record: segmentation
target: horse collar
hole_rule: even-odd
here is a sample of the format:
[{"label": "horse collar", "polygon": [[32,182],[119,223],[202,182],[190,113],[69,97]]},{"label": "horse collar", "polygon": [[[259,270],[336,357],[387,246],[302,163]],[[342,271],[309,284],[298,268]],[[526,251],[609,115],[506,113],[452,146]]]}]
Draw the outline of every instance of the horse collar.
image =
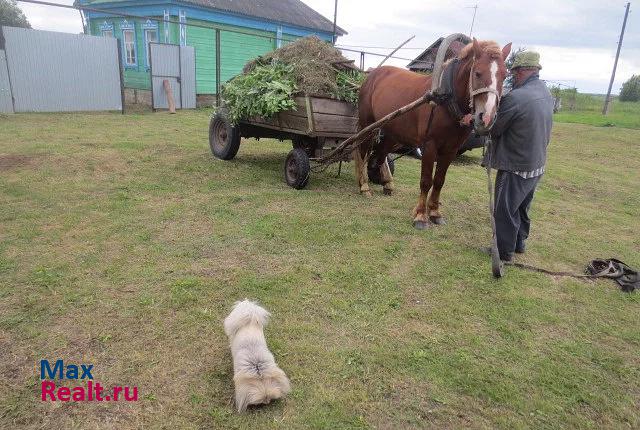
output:
[{"label": "horse collar", "polygon": [[453,119],[458,122],[464,117],[465,113],[461,110],[456,96],[455,85],[455,79],[460,62],[459,58],[455,58],[446,65],[441,76],[439,92],[442,94],[447,95],[443,104],[446,108]]}]

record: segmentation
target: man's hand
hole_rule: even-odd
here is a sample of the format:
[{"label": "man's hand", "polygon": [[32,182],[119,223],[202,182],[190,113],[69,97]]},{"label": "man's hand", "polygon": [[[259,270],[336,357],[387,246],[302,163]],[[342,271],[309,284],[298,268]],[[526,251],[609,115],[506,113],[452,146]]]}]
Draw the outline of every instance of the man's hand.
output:
[{"label": "man's hand", "polygon": [[473,115],[471,114],[466,114],[459,122],[460,125],[470,127],[473,120]]}]

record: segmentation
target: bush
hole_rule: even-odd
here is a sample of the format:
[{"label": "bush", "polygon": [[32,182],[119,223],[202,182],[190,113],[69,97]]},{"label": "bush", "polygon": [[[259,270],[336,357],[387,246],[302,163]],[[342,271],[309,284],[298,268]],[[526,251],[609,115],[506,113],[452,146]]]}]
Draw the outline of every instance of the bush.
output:
[{"label": "bush", "polygon": [[224,103],[228,110],[228,118],[232,124],[236,124],[241,120],[256,116],[268,118],[279,112],[296,108],[293,95],[297,90],[292,67],[279,62],[274,62],[268,65],[257,65],[248,73],[239,75],[223,86],[222,94]]},{"label": "bush", "polygon": [[633,75],[630,79],[623,83],[619,98],[620,101],[627,101],[636,102],[640,101],[640,75]]}]

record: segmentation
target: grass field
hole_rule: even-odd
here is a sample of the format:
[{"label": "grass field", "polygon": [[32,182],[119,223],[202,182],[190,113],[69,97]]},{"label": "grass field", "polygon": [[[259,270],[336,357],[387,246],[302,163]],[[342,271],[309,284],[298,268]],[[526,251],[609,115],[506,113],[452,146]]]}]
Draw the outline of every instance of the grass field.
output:
[{"label": "grass field", "polygon": [[574,109],[573,111],[569,108],[571,104],[566,98],[563,98],[563,109],[553,116],[556,122],[577,123],[586,124],[603,127],[616,127],[640,129],[640,102],[621,102],[616,98],[612,101],[608,115],[604,116],[602,112],[604,101],[604,96],[597,96],[585,94],[577,94]]},{"label": "grass field", "polygon": [[[282,162],[290,145],[266,140],[244,142],[235,161],[213,160],[207,144],[207,111],[166,114],[24,114],[0,119],[0,429],[160,428],[173,429],[530,428],[640,428],[640,295],[623,293],[610,281],[584,282],[511,269],[500,282],[491,277],[489,259],[476,249],[490,238],[485,173],[478,165],[479,152],[461,158],[450,170],[442,197],[448,225],[423,231],[413,230],[411,212],[417,198],[419,161],[403,157],[396,165],[397,194],[386,198],[377,186],[371,200],[358,195],[350,165],[336,178],[336,168],[312,177],[308,190],[295,191],[283,184]],[[640,130],[556,123],[547,172],[534,201],[532,234],[527,254],[517,260],[553,269],[581,271],[591,258],[614,256],[640,268],[639,214],[640,210]],[[234,301],[247,297],[259,300],[274,314],[265,334],[276,359],[292,380],[293,391],[287,399],[242,415],[234,414],[231,360],[221,323]],[[45,359],[94,365],[92,376],[104,386],[126,385],[139,387],[139,402],[66,403],[40,402],[39,361]]]}]

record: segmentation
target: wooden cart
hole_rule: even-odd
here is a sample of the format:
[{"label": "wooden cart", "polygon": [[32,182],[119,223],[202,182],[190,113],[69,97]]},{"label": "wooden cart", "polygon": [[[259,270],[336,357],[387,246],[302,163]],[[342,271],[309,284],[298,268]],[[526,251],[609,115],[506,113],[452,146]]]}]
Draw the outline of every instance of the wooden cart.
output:
[{"label": "wooden cart", "polygon": [[[274,138],[280,140],[292,140],[293,148],[287,156],[284,165],[284,174],[287,184],[296,189],[302,189],[307,185],[313,163],[325,153],[335,148],[343,141],[357,132],[358,115],[357,108],[349,103],[332,99],[313,96],[295,96],[296,110],[285,111],[270,119],[256,117],[233,126],[226,120],[224,108],[211,119],[209,127],[209,141],[212,152],[216,157],[225,160],[230,160],[235,157],[239,148],[241,138]],[[371,169],[371,180],[376,182],[377,169]],[[350,161],[351,154],[344,154],[343,158],[337,161]]]}]

